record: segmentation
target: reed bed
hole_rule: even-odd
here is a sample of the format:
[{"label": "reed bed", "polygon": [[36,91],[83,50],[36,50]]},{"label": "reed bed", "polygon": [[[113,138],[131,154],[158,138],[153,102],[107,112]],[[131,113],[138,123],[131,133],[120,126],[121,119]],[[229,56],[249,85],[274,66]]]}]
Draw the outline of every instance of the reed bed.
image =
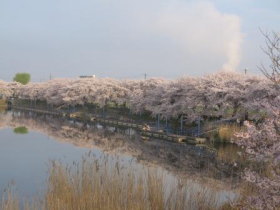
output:
[{"label": "reed bed", "polygon": [[52,161],[50,165],[47,186],[42,198],[33,198],[21,205],[19,200],[15,194],[10,190],[4,193],[0,207],[4,210],[15,210],[22,209],[29,210],[33,209],[52,210],[111,210],[157,210],[204,209],[202,210],[219,209],[216,190],[211,191],[207,188],[198,190],[180,180],[175,183],[170,184],[163,173],[152,169],[143,169],[129,167],[125,167],[117,162],[113,163],[107,160],[101,161],[89,155],[88,155],[79,162],[69,165],[65,165],[60,162]]}]

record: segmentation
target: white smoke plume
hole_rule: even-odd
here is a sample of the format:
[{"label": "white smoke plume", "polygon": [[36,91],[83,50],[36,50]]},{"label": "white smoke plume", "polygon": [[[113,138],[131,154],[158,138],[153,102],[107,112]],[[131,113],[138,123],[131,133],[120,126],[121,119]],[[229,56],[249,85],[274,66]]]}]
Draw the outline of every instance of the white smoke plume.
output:
[{"label": "white smoke plume", "polygon": [[162,9],[157,18],[157,26],[161,32],[173,39],[179,44],[188,55],[192,55],[194,57],[200,56],[201,63],[211,58],[215,59],[222,58],[221,64],[221,68],[226,71],[235,71],[238,67],[241,57],[241,46],[243,37],[241,30],[240,18],[236,15],[226,14],[222,13],[215,8],[214,5],[208,2],[196,2],[188,3],[176,2],[178,4]]}]

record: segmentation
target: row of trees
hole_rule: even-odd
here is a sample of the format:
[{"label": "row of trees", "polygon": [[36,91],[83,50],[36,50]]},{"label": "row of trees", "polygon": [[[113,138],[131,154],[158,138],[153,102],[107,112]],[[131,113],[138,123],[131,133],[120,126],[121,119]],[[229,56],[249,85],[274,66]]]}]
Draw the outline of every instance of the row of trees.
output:
[{"label": "row of trees", "polygon": [[154,79],[144,80],[119,80],[104,78],[80,79],[56,79],[41,83],[31,83],[24,85],[15,82],[11,83],[0,81],[0,89],[1,93],[8,97],[13,96],[21,99],[45,101],[49,104],[60,106],[92,104],[96,104],[102,107],[109,103],[114,103],[119,106],[127,106],[135,113],[147,111],[154,115],[159,115],[169,118],[176,118],[185,115],[191,122],[198,117],[218,118],[236,116],[242,119],[247,112],[251,119],[258,120],[270,111],[263,106],[260,106],[260,101],[263,103],[280,103],[279,94],[276,85],[272,83],[266,78],[249,75],[244,75],[236,73],[222,72],[213,74],[201,77],[186,77],[175,80]]}]

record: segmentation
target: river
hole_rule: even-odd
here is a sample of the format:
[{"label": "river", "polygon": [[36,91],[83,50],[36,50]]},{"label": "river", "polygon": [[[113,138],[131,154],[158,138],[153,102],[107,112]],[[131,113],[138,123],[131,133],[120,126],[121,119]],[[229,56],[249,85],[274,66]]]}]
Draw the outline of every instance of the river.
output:
[{"label": "river", "polygon": [[80,161],[82,157],[90,152],[97,159],[108,159],[110,164],[120,163],[123,167],[132,167],[136,170],[142,170],[148,168],[160,171],[165,175],[165,181],[168,185],[177,182],[179,179],[189,183],[196,191],[203,189],[212,189],[208,192],[216,191],[217,199],[219,204],[235,199],[238,195],[238,185],[239,179],[235,177],[235,173],[232,170],[232,164],[222,163],[216,155],[202,148],[189,145],[166,142],[158,140],[143,141],[138,133],[134,130],[118,128],[99,124],[94,124],[90,125],[61,119],[46,115],[39,115],[31,112],[9,111],[3,111],[0,115],[0,196],[9,185],[13,185],[21,199],[27,199],[44,192],[48,173],[49,164],[51,160],[58,160],[66,164],[70,164],[74,162]]}]

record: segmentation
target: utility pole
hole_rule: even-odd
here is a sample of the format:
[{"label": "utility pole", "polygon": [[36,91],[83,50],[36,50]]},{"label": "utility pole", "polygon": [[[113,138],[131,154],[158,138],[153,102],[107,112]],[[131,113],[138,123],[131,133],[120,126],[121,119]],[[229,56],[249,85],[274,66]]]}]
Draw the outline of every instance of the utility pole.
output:
[{"label": "utility pole", "polygon": [[146,81],[147,77],[147,73],[144,74],[144,78]]},{"label": "utility pole", "polygon": [[245,72],[245,76],[247,74],[248,70],[246,67],[244,70]]}]

